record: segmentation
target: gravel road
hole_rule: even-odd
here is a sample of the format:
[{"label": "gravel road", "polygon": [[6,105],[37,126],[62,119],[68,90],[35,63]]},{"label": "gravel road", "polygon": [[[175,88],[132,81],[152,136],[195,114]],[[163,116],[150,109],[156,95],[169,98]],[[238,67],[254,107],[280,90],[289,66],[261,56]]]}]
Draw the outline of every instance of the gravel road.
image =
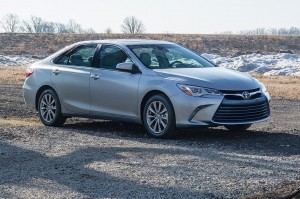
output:
[{"label": "gravel road", "polygon": [[66,125],[60,128],[44,127],[38,121],[36,113],[26,109],[23,102],[20,85],[0,85],[0,198],[276,198],[289,194],[300,187],[300,101],[273,100],[271,104],[272,116],[270,120],[253,126],[249,131],[231,134],[223,128],[197,129],[180,129],[178,138],[165,140],[152,139],[146,136],[141,126],[107,121],[74,118],[68,119]]}]

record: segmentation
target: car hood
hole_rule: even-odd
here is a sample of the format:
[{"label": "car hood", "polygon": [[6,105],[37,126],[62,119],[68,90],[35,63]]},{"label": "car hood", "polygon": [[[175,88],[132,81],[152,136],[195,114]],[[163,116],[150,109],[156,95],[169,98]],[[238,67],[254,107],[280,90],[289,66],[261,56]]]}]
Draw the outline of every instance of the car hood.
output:
[{"label": "car hood", "polygon": [[216,67],[210,67],[208,68],[192,68],[186,69],[180,68],[176,69],[155,69],[154,71],[159,75],[167,79],[176,81],[180,83],[198,86],[217,89],[220,90],[249,90],[259,88],[260,86],[258,81],[249,75],[228,69]]}]

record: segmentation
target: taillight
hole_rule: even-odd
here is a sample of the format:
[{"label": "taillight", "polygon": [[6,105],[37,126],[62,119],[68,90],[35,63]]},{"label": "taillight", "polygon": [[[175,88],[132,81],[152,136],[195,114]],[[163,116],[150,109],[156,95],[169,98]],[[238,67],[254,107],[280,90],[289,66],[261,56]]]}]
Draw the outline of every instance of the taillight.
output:
[{"label": "taillight", "polygon": [[27,68],[26,73],[25,74],[26,78],[33,74],[34,73],[34,69],[30,68]]}]

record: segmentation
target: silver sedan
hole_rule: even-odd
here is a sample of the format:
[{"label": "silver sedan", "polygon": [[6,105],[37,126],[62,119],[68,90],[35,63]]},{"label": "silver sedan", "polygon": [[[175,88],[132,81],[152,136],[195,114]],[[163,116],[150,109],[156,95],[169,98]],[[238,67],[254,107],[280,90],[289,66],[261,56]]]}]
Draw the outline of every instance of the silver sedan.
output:
[{"label": "silver sedan", "polygon": [[49,126],[62,126],[68,117],[87,117],[138,123],[143,124],[148,134],[154,137],[162,138],[174,136],[176,132],[175,127],[203,126],[207,127],[224,125],[228,129],[234,131],[246,130],[254,123],[263,121],[269,118],[270,113],[269,106],[270,97],[264,85],[249,75],[218,67],[208,60],[181,46],[170,42],[146,40],[96,40],[76,43],[65,48],[28,68],[26,74],[26,78],[23,88],[25,101],[28,106],[36,109],[43,124]]}]

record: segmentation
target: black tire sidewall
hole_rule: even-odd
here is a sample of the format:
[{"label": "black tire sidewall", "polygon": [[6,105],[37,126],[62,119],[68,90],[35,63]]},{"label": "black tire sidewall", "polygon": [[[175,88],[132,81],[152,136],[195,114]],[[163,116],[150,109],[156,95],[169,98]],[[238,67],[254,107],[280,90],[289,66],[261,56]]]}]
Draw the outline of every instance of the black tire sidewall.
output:
[{"label": "black tire sidewall", "polygon": [[[169,99],[163,95],[154,95],[148,99],[144,107],[143,112],[143,123],[146,130],[149,136],[150,135],[151,137],[160,138],[169,138],[175,136],[176,132],[175,131],[175,115],[173,107]],[[168,112],[168,123],[166,128],[162,133],[158,134],[152,132],[147,123],[147,110],[150,104],[155,101],[159,101],[162,102],[165,106]]]},{"label": "black tire sidewall", "polygon": [[[56,93],[51,89],[46,89],[48,90],[43,91],[39,98],[38,105],[38,113],[41,121],[44,125],[49,126],[61,126],[65,119],[62,115],[61,111],[61,107],[59,99]],[[40,108],[40,104],[42,99],[45,94],[50,94],[54,98],[56,105],[56,110],[55,119],[51,122],[49,122],[45,121],[41,115]]]}]

